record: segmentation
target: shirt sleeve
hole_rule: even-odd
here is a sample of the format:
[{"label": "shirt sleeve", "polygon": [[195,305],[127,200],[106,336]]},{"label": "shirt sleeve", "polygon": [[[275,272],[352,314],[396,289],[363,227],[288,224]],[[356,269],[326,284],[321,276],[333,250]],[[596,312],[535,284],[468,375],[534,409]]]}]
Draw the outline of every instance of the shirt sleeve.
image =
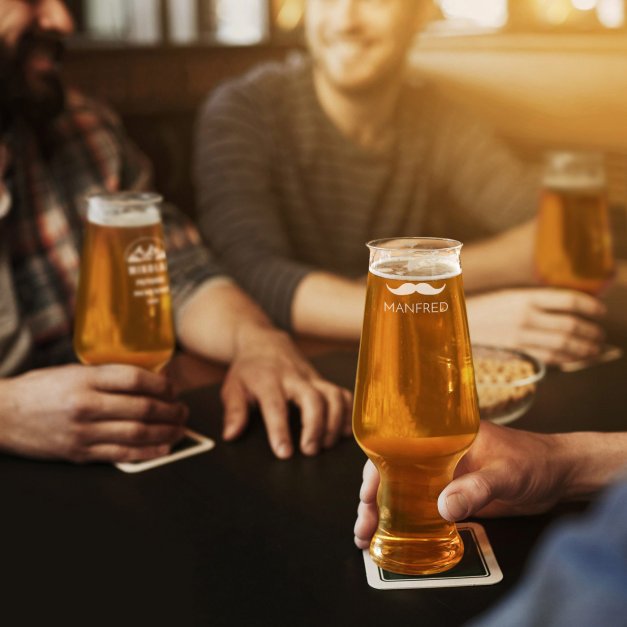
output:
[{"label": "shirt sleeve", "polygon": [[[224,274],[208,248],[202,241],[198,231],[190,219],[170,203],[164,202],[161,208],[174,315],[176,320],[186,302],[196,289],[210,279]],[[153,177],[150,161],[127,136],[117,116],[107,110],[106,114],[116,135],[120,153],[119,168],[119,188],[126,190],[151,190]]]},{"label": "shirt sleeve", "polygon": [[279,213],[280,201],[272,183],[272,143],[269,136],[272,122],[264,118],[269,108],[254,90],[259,85],[251,85],[247,91],[232,85],[226,85],[219,89],[209,98],[200,115],[196,134],[195,163],[195,174],[198,198],[200,228],[229,273],[264,309],[277,325],[290,329],[292,302],[296,288],[305,275],[312,271],[312,267],[296,260]]},{"label": "shirt sleeve", "polygon": [[174,313],[176,319],[187,301],[196,290],[208,280],[225,275],[211,254],[209,250],[201,241],[199,233],[191,221],[173,206],[166,204],[162,208],[163,224],[166,247]]},{"label": "shirt sleeve", "polygon": [[436,188],[433,195],[451,199],[444,218],[448,225],[454,225],[458,221],[479,236],[487,236],[502,232],[534,217],[537,211],[540,186],[540,172],[538,168],[523,163],[495,133],[493,129],[468,112],[441,98],[436,98],[433,103],[431,133],[436,132],[438,137],[432,138],[431,166]]},{"label": "shirt sleeve", "polygon": [[624,625],[627,613],[627,480],[607,493],[595,511],[578,521],[561,525],[549,536],[541,547],[522,583],[513,595],[482,619],[472,623],[472,627],[528,627],[533,626],[570,627],[576,625]]}]

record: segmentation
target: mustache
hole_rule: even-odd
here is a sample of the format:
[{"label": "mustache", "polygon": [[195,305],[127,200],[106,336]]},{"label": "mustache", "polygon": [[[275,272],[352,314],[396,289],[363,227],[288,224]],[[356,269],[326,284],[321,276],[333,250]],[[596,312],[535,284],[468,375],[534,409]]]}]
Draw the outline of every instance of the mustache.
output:
[{"label": "mustache", "polygon": [[426,283],[421,283],[416,284],[412,283],[405,283],[397,288],[392,288],[386,284],[387,289],[393,294],[401,296],[410,295],[414,293],[431,296],[440,294],[446,288],[446,284],[438,289]]}]

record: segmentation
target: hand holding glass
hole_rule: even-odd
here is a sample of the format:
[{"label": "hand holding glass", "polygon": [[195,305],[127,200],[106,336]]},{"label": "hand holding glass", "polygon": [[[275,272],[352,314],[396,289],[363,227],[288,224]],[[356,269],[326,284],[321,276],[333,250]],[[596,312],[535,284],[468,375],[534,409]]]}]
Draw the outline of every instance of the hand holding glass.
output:
[{"label": "hand holding glass", "polygon": [[546,156],[536,244],[536,269],[539,280],[546,285],[574,289],[596,296],[608,285],[615,271],[610,228],[606,187],[606,177],[602,156],[596,153],[576,152],[552,152]]},{"label": "hand holding glass", "polygon": [[353,424],[355,436],[361,447],[378,468],[381,480],[377,497],[379,524],[370,547],[370,554],[377,565],[389,571],[410,574],[436,573],[452,568],[463,557],[463,544],[454,524],[443,519],[438,513],[437,502],[439,494],[452,479],[455,467],[476,436],[480,424],[460,265],[461,244],[453,240],[426,238],[401,238],[370,242],[370,268],[356,385]]},{"label": "hand holding glass", "polygon": [[162,369],[170,359],[175,347],[166,256],[160,214],[158,207],[161,197],[155,194],[126,192],[126,193],[93,195],[89,199],[86,231],[81,264],[74,339],[74,348],[81,362],[87,364],[105,364],[118,363],[134,365],[156,372]]}]

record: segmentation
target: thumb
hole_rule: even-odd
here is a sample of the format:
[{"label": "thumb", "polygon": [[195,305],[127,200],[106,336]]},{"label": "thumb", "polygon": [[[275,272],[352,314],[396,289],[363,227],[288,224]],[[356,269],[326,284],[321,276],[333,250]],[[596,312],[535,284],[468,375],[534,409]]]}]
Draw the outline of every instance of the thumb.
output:
[{"label": "thumb", "polygon": [[505,492],[507,479],[506,474],[487,468],[463,475],[455,479],[443,490],[438,499],[438,511],[443,518],[452,522],[462,520],[475,514],[487,506],[495,499]]},{"label": "thumb", "polygon": [[224,415],[223,438],[228,441],[237,438],[245,428],[248,420],[248,403],[246,391],[242,385],[232,380],[224,383],[221,392],[221,396],[224,408]]}]

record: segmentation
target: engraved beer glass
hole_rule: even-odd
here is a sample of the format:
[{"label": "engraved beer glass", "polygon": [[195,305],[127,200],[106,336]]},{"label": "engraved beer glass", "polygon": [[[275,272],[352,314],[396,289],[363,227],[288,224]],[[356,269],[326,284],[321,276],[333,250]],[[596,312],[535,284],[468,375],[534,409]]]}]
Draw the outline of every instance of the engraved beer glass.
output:
[{"label": "engraved beer glass", "polygon": [[381,479],[377,497],[379,524],[370,546],[370,554],[377,565],[389,571],[408,574],[429,574],[450,569],[463,557],[463,544],[455,524],[444,520],[438,513],[437,502],[440,492],[452,480],[455,467],[475,438],[479,425],[479,415],[460,264],[461,243],[453,240],[432,238],[398,238],[369,242],[370,258],[365,309],[356,383],[353,428],[358,443],[378,469]]}]

